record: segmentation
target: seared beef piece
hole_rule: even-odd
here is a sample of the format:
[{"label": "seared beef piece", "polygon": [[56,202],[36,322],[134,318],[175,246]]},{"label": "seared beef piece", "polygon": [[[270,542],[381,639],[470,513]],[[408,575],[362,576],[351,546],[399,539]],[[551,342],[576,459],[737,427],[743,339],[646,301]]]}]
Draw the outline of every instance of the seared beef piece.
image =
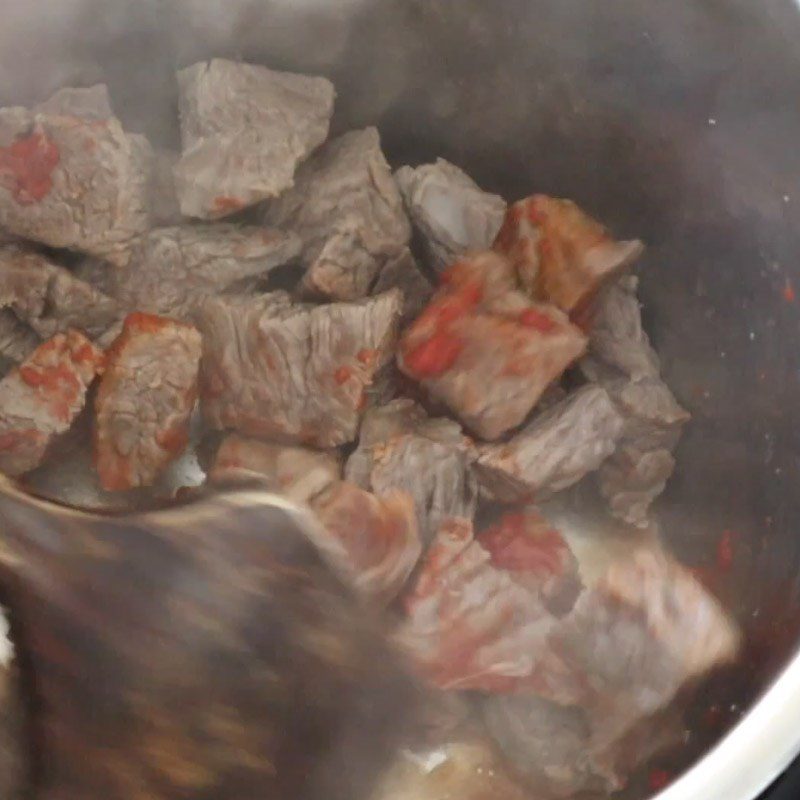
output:
[{"label": "seared beef piece", "polygon": [[532,695],[487,698],[482,703],[488,727],[508,759],[547,796],[566,797],[581,791],[611,792],[623,788],[632,769],[663,747],[674,743],[679,729],[667,708],[682,686],[735,656],[740,636],[715,599],[683,568],[660,553],[644,550],[614,561],[600,580],[582,594],[570,615],[564,619],[550,641],[568,665],[585,675],[585,697],[577,704],[564,707]]},{"label": "seared beef piece", "polygon": [[192,312],[204,298],[222,293],[245,281],[265,276],[273,269],[288,263],[299,255],[301,246],[296,236],[256,227],[242,227],[226,224],[202,226],[169,227],[150,231],[138,241],[127,267],[115,271],[113,294],[127,310],[161,314],[183,319],[191,319]]},{"label": "seared beef piece", "polygon": [[649,506],[662,493],[675,465],[672,453],[679,440],[682,428],[691,417],[678,403],[667,385],[658,376],[629,381],[622,379],[608,381],[605,386],[625,421],[620,442],[616,451],[600,468],[599,479],[601,491],[608,501],[613,514],[627,523],[641,527],[647,525]]},{"label": "seared beef piece", "polygon": [[215,58],[209,62],[200,62],[178,72],[179,100],[183,154],[175,169],[176,188],[183,214],[210,220],[223,217],[260,201],[277,196],[292,186],[296,167],[327,138],[336,93],[328,79],[274,71],[264,67]]},{"label": "seared beef piece", "polygon": [[434,290],[432,284],[419,268],[413,255],[409,249],[405,248],[398,256],[387,261],[374,285],[371,293],[376,294],[396,288],[403,292],[403,308],[400,327],[404,327],[416,317],[430,300]]},{"label": "seared beef piece", "polygon": [[0,356],[7,361],[14,363],[20,363],[30,356],[41,342],[38,336],[11,311],[7,309],[0,309]]},{"label": "seared beef piece", "polygon": [[422,547],[416,521],[413,499],[404,491],[389,491],[379,497],[345,481],[338,481],[311,500],[311,505],[324,529],[322,549],[330,555],[339,549],[339,556],[334,558],[352,581],[357,590],[372,599],[387,603],[396,597],[409,577],[421,554]]},{"label": "seared beef piece", "polygon": [[562,614],[576,583],[575,560],[558,533],[543,524],[538,515],[532,513],[505,520],[487,533],[486,546],[474,538],[470,521],[453,518],[443,521],[435,540],[426,553],[414,587],[404,601],[408,617],[398,637],[426,680],[442,689],[490,691],[535,691],[565,704],[582,699],[584,675],[576,675],[547,641],[560,620],[545,605],[554,603]]},{"label": "seared beef piece", "polygon": [[422,314],[402,336],[397,362],[403,372],[423,385],[432,396],[444,402],[468,428],[482,438],[493,440],[523,422],[547,388],[585,350],[586,338],[555,306],[533,303],[515,289],[508,262],[501,256],[488,252],[466,258],[447,270],[442,287]]},{"label": "seared beef piece", "polygon": [[74,116],[85,120],[106,121],[115,118],[107,86],[103,84],[97,84],[90,87],[66,87],[57,91],[47,100],[35,107],[35,111],[39,113],[60,116]]},{"label": "seared beef piece", "polygon": [[104,356],[85,336],[75,330],[58,334],[37,348],[20,366],[13,369],[0,381],[0,471],[13,476],[21,475],[41,465],[53,440],[68,430],[84,406],[87,390],[97,374],[103,370]]},{"label": "seared beef piece", "polygon": [[423,237],[432,267],[438,272],[442,272],[460,256],[470,251],[480,251],[490,248],[503,222],[507,206],[502,197],[483,191],[465,172],[441,158],[434,163],[416,167],[402,167],[394,174],[412,221]]},{"label": "seared beef piece", "polygon": [[266,476],[272,489],[297,502],[307,503],[314,497],[342,477],[341,459],[337,451],[322,451],[296,446],[276,444],[231,433],[224,440],[218,450],[209,475],[212,480],[219,480],[236,471],[247,470]]},{"label": "seared beef piece", "polygon": [[46,339],[71,328],[82,331],[94,340],[105,332],[120,316],[118,304],[109,297],[73,275],[70,271],[56,264],[43,255],[17,247],[0,248],[0,307],[9,308],[41,338]]},{"label": "seared beef piece", "polygon": [[426,544],[432,540],[443,518],[456,516],[471,519],[475,514],[477,503],[477,487],[470,465],[474,457],[472,444],[456,422],[446,419],[430,419],[419,405],[408,399],[397,399],[384,406],[369,410],[363,420],[358,448],[347,462],[346,475],[349,480],[381,496],[393,489],[405,490],[413,497],[420,534]]},{"label": "seared beef piece", "polygon": [[107,368],[98,390],[95,405],[95,463],[103,488],[109,491],[119,491],[151,485],[167,465],[182,453],[188,441],[190,417],[196,401],[201,342],[198,331],[187,324],[147,314],[135,313],[126,318],[122,333],[109,350]]},{"label": "seared beef piece", "polygon": [[125,262],[131,241],[148,228],[152,173],[152,149],[144,137],[125,133],[117,119],[109,114],[104,86],[85,90],[64,90],[36,109],[8,108],[0,110],[0,225],[13,234],[52,246],[84,251],[120,263]]},{"label": "seared beef piece", "polygon": [[364,390],[370,385],[377,371],[387,363],[395,347],[402,296],[396,291],[355,303],[311,306],[293,304],[285,293],[278,292],[257,298],[215,298],[204,301],[196,317],[204,338],[201,383],[202,408],[207,423],[214,429],[236,429],[245,434],[327,448],[355,440],[365,401]]},{"label": "seared beef piece", "polygon": [[507,442],[481,446],[476,468],[481,485],[491,497],[503,503],[543,497],[569,487],[600,466],[615,450],[625,424],[623,418],[608,394],[602,387],[590,385],[579,390],[538,416]]},{"label": "seared beef piece", "polygon": [[593,727],[602,730],[603,720],[593,719],[585,709],[574,706],[562,706],[529,694],[487,696],[478,700],[488,730],[511,766],[535,788],[537,798],[570,798],[577,795],[605,796],[625,788],[631,774],[649,759],[661,751],[684,742],[684,730],[679,714],[669,710],[645,719],[625,736],[610,744],[597,741],[593,734]]},{"label": "seared beef piece", "polygon": [[637,295],[638,278],[632,276],[626,276],[607,288],[601,295],[593,308],[588,355],[582,362],[582,370],[591,380],[599,380],[601,375],[610,368],[633,379],[644,377],[658,377],[660,370],[659,360],[642,325],[641,308]]},{"label": "seared beef piece", "polygon": [[567,313],[579,313],[585,308],[601,286],[633,263],[644,250],[640,241],[615,242],[604,227],[584,213],[572,202],[541,195],[534,195],[511,206],[495,243],[495,249],[509,257],[522,284],[534,299],[553,303]]},{"label": "seared beef piece", "polygon": [[736,656],[740,634],[714,598],[694,578],[690,572],[659,552],[643,550],[614,561],[598,582],[586,590],[552,636],[551,643],[574,670],[585,675],[585,697],[573,708],[561,708],[534,698],[516,697],[486,701],[487,721],[499,744],[510,759],[531,777],[546,779],[560,796],[582,789],[614,790],[622,787],[626,776],[618,771],[623,749],[628,750],[626,761],[629,768],[660,745],[650,729],[683,685]]},{"label": "seared beef piece", "polygon": [[304,284],[306,290],[313,295],[340,300],[350,300],[364,297],[387,262],[403,253],[409,242],[411,231],[400,195],[380,146],[380,136],[375,128],[350,132],[326,144],[298,170],[294,187],[268,206],[265,218],[266,224],[296,232],[303,239],[304,249],[302,259],[306,269]]}]

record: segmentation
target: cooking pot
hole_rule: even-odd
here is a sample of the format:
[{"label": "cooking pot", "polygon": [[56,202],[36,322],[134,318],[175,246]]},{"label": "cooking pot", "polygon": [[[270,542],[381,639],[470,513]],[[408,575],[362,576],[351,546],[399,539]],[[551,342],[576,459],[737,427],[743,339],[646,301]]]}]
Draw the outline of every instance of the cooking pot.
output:
[{"label": "cooking pot", "polygon": [[388,157],[396,165],[445,158],[463,167],[485,188],[515,199],[535,191],[570,197],[625,237],[641,236],[650,247],[641,267],[641,289],[648,329],[663,360],[665,377],[694,418],[678,451],[679,468],[658,508],[664,538],[683,561],[698,569],[737,616],[747,636],[743,657],[735,667],[710,679],[687,712],[687,742],[673,763],[677,776],[662,800],[752,800],[800,752],[800,601],[800,540],[794,527],[800,522],[800,346],[800,224],[800,10],[792,0],[672,0],[668,4],[637,0],[394,0],[200,0],[8,0],[0,27],[0,105],[36,102],[60,86],[107,82],[123,124],[165,145],[177,142],[174,70],[202,58],[222,56],[331,77],[338,89],[336,128],[378,125]]}]

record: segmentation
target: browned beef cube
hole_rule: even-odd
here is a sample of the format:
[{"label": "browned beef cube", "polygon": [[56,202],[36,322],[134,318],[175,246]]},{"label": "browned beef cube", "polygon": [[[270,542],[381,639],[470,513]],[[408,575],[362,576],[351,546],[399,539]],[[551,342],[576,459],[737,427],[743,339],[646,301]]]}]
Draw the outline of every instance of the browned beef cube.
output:
[{"label": "browned beef cube", "polygon": [[577,580],[575,560],[562,538],[535,514],[530,512],[505,519],[486,533],[486,541],[474,538],[470,521],[452,518],[443,522],[435,540],[426,553],[414,587],[405,600],[408,619],[399,637],[424,677],[434,685],[444,689],[491,691],[534,691],[562,703],[577,702],[582,696],[585,677],[568,668],[548,642],[559,620],[546,606],[553,603],[562,615],[570,601],[574,602]]},{"label": "browned beef cube", "polygon": [[7,362],[17,364],[29,357],[41,342],[40,338],[9,309],[0,309],[0,356]]},{"label": "browned beef cube", "polygon": [[118,304],[109,297],[42,255],[19,247],[0,248],[0,307],[9,308],[41,338],[46,339],[71,328],[82,331],[94,340],[102,334],[121,316]]},{"label": "browned beef cube", "polygon": [[669,705],[682,685],[734,657],[739,643],[739,632],[717,603],[688,572],[666,556],[655,551],[644,550],[613,559],[607,571],[586,590],[552,634],[549,642],[576,673],[585,675],[584,696],[575,704],[559,705],[538,692],[490,697],[482,702],[488,728],[510,762],[546,796],[567,797],[582,791],[605,793],[622,789],[633,769],[664,746],[677,744],[684,725],[677,714],[670,712]]},{"label": "browned beef cube", "polygon": [[408,399],[397,399],[384,406],[369,410],[365,415],[361,428],[359,446],[347,462],[346,478],[381,496],[394,489],[404,490],[414,498],[419,530],[426,544],[431,541],[442,519],[455,516],[473,518],[477,504],[477,485],[470,468],[474,456],[472,443],[463,434],[460,426],[449,419],[430,419],[419,405]]},{"label": "browned beef cube", "polygon": [[483,191],[465,172],[441,158],[434,163],[412,168],[403,166],[394,174],[412,221],[423,237],[430,260],[430,266],[438,272],[444,271],[459,257],[468,252],[490,249],[502,225],[506,210],[506,203],[500,196]]},{"label": "browned beef cube", "polygon": [[411,231],[400,195],[380,146],[380,136],[375,128],[350,132],[326,144],[298,170],[294,187],[268,206],[265,220],[268,225],[295,232],[302,238],[304,247],[302,259],[306,269],[304,284],[307,291],[314,295],[341,300],[351,300],[366,296],[376,277],[388,261],[402,254],[409,242]]},{"label": "browned beef cube", "polygon": [[26,473],[42,463],[52,442],[68,430],[84,406],[88,387],[103,368],[105,356],[77,330],[58,334],[37,348],[20,366],[13,369],[0,382],[0,471],[15,476]]},{"label": "browned beef cube", "polygon": [[402,336],[397,363],[405,374],[421,383],[432,395],[446,404],[468,428],[482,438],[493,440],[522,423],[546,390],[585,349],[587,339],[555,306],[533,303],[514,289],[509,264],[503,257],[492,253],[484,253],[460,261],[446,273],[444,284],[423,313]]},{"label": "browned beef cube", "polygon": [[270,70],[266,67],[219,59],[200,62],[178,72],[179,101],[183,155],[175,170],[176,188],[184,215],[206,219],[220,218],[265,199],[277,196],[292,186],[296,166],[327,139],[335,94],[332,84],[326,79]]},{"label": "browned beef cube", "polygon": [[226,224],[201,226],[168,227],[150,231],[137,242],[127,266],[114,271],[113,294],[129,311],[141,311],[188,319],[202,299],[235,289],[238,284],[265,276],[276,267],[286,264],[299,255],[301,243],[296,236],[256,227],[242,227]]},{"label": "browned beef cube", "polygon": [[364,391],[394,351],[401,304],[400,292],[391,292],[359,302],[314,306],[294,305],[285,293],[279,292],[256,298],[218,298],[205,300],[196,318],[204,338],[201,383],[202,408],[207,424],[216,429],[235,429],[248,435],[326,448],[355,440],[365,403]]},{"label": "browned beef cube", "polygon": [[632,773],[660,751],[685,743],[685,726],[677,712],[667,710],[644,720],[627,735],[612,743],[598,741],[595,732],[602,729],[603,720],[593,718],[583,707],[558,705],[530,694],[496,695],[482,697],[480,704],[488,730],[498,745],[506,760],[537,792],[537,798],[570,798],[574,796],[605,796],[625,788]]},{"label": "browned beef cube", "polygon": [[641,255],[644,246],[638,241],[615,242],[604,227],[584,213],[573,202],[536,194],[511,206],[495,243],[496,249],[510,258],[522,284],[534,299],[553,303],[569,314],[582,312],[602,285],[616,276]]},{"label": "browned beef cube", "polygon": [[34,109],[8,108],[0,110],[0,225],[12,234],[54,246],[84,251],[124,264],[131,241],[148,228],[153,152],[144,137],[127,134],[110,111],[103,86],[92,89],[62,91],[49,101]]},{"label": "browned beef cube", "polygon": [[297,446],[276,444],[231,433],[224,439],[217,452],[210,474],[211,480],[218,480],[233,472],[243,470],[255,472],[266,477],[272,489],[298,502],[308,503],[317,495],[342,477],[341,457],[334,451],[321,451]]},{"label": "browned beef cube", "polygon": [[598,386],[588,386],[579,390],[537,417],[505,443],[482,445],[476,467],[481,485],[494,499],[506,502],[537,498],[568,488],[599,467],[615,451],[624,427],[624,419],[605,390]]},{"label": "browned beef cube", "polygon": [[190,417],[196,402],[201,343],[198,331],[185,323],[136,312],[126,319],[122,333],[109,350],[107,368],[97,394],[95,406],[95,463],[103,488],[109,491],[120,491],[151,485],[162,471],[182,453],[188,441]]},{"label": "browned beef cube", "polygon": [[601,491],[608,501],[613,514],[627,523],[641,527],[647,525],[650,505],[663,491],[675,465],[672,453],[679,440],[683,427],[691,417],[678,403],[666,384],[657,376],[630,381],[623,379],[608,381],[605,386],[625,421],[617,451],[601,466],[599,475]]},{"label": "browned beef cube", "polygon": [[325,540],[319,543],[326,552],[332,554],[359,591],[371,598],[387,603],[397,595],[407,580],[419,558],[422,548],[417,527],[413,499],[406,492],[391,491],[379,497],[347,482],[341,481],[334,484],[313,499],[311,504],[325,531]]},{"label": "browned beef cube", "polygon": [[433,294],[433,286],[427,277],[421,272],[411,251],[406,247],[397,258],[388,259],[372,289],[372,294],[378,294],[395,288],[403,291],[403,307],[400,327],[404,327],[418,315],[430,300]]},{"label": "browned beef cube", "polygon": [[634,276],[626,276],[607,288],[598,299],[592,311],[592,315],[588,354],[582,363],[583,370],[591,380],[599,380],[603,373],[614,370],[633,379],[644,377],[657,377],[660,372],[659,360],[642,325],[641,307],[636,292],[638,281]]}]

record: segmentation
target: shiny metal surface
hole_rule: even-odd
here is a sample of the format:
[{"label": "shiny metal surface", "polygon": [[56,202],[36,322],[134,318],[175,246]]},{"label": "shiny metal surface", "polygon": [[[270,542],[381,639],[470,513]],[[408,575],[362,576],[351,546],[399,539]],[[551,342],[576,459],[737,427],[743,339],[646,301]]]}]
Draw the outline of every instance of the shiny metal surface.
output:
[{"label": "shiny metal surface", "polygon": [[[670,800],[716,797],[751,800],[800,748],[800,663],[791,660],[800,642],[800,490],[800,298],[800,182],[800,12],[792,0],[558,0],[227,0],[61,0],[8,0],[0,29],[0,103],[36,101],[58,86],[106,80],[125,123],[165,144],[176,141],[173,70],[204,56],[221,55],[330,76],[338,86],[337,129],[376,123],[393,164],[446,157],[469,171],[483,186],[513,199],[536,190],[571,197],[625,236],[640,236],[650,245],[640,270],[647,320],[671,386],[695,417],[679,452],[679,469],[660,508],[665,538],[686,562],[705,570],[722,598],[733,606],[749,637],[745,656],[737,668],[710,680],[693,706],[691,738],[674,763],[681,770],[700,757],[747,712],[741,726],[663,795]],[[735,558],[729,571],[714,568],[719,537],[730,530]]]}]

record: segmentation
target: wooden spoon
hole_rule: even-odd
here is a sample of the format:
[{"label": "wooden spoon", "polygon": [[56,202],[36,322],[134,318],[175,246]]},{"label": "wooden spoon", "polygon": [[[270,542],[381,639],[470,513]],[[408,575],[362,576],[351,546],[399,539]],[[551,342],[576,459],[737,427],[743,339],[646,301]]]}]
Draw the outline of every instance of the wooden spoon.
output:
[{"label": "wooden spoon", "polygon": [[32,747],[31,796],[48,800],[256,800],[356,800],[366,795],[416,706],[417,691],[379,632],[379,625],[326,566],[313,544],[313,523],[309,517],[254,484],[196,497],[167,508],[118,516],[69,508],[27,495],[11,483],[0,483],[0,587],[11,610],[13,639],[20,655]]}]

